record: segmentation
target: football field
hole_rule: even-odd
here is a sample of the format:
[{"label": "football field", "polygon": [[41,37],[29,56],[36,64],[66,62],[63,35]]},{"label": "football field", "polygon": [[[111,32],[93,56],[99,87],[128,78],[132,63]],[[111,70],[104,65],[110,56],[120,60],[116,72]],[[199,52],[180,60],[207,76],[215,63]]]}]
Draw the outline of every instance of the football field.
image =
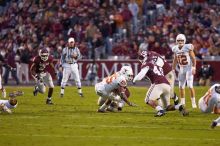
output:
[{"label": "football field", "polygon": [[[138,107],[131,107],[127,106],[120,112],[97,113],[97,97],[94,91],[94,87],[83,87],[84,97],[82,98],[78,96],[76,87],[67,87],[63,98],[59,98],[60,87],[55,87],[53,98],[54,105],[46,105],[45,100],[47,93],[43,95],[39,93],[37,97],[34,97],[32,93],[33,87],[6,87],[8,93],[15,90],[20,90],[24,91],[24,95],[22,97],[18,97],[19,104],[12,115],[4,114],[0,114],[0,146],[79,146],[92,145],[96,146],[99,145],[128,146],[165,145],[171,145],[175,146],[182,145],[196,146],[207,145],[220,145],[220,126],[213,129],[210,128],[211,121],[219,116],[218,115],[210,114],[203,114],[197,109],[192,109],[188,89],[187,90],[186,106],[190,113],[189,117],[182,117],[178,111],[169,112],[164,117],[154,117],[155,111],[150,107],[144,103],[144,100],[147,89],[146,87],[136,87],[129,87],[131,94],[130,101],[131,101],[139,105]],[[195,87],[197,100],[207,91],[207,87]]]}]

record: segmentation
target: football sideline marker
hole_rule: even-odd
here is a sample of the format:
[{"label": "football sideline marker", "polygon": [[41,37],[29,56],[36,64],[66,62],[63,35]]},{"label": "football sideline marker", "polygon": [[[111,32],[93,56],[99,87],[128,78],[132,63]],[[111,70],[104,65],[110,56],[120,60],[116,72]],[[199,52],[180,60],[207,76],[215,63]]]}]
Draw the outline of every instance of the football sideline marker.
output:
[{"label": "football sideline marker", "polygon": [[[19,134],[15,133],[13,134],[9,134],[1,133],[0,136],[13,136],[30,137],[48,137],[65,138],[84,138],[82,139],[87,138],[87,139],[90,138],[98,138],[103,139],[101,138],[106,138],[106,136],[87,136],[89,135],[81,136],[64,135],[42,134]],[[158,137],[153,137],[145,136],[147,137],[139,136],[108,136],[108,138],[115,139],[148,139],[153,140],[151,139],[164,140],[181,140],[186,141],[184,140],[193,141],[201,141],[201,138],[183,138],[167,137],[162,137],[156,136]],[[220,141],[220,139],[213,139],[207,138],[203,138],[203,140],[208,141]]]}]

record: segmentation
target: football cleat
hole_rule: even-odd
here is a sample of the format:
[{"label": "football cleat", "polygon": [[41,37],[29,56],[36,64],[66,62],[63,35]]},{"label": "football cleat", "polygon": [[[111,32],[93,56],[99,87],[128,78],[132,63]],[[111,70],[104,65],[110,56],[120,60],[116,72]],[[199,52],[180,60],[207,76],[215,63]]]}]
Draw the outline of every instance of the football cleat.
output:
[{"label": "football cleat", "polygon": [[105,113],[105,110],[98,109],[97,112],[101,113]]},{"label": "football cleat", "polygon": [[52,101],[50,100],[52,99],[47,99],[46,102],[46,104],[51,105],[53,105]]},{"label": "football cleat", "polygon": [[183,105],[180,105],[179,109],[180,113],[184,116],[188,116],[189,114],[189,113],[185,108]]},{"label": "football cleat", "polygon": [[84,97],[83,93],[79,93],[80,98],[81,97]]},{"label": "football cleat", "polygon": [[165,114],[164,110],[160,110],[156,113],[155,117],[160,117],[165,115]]},{"label": "football cleat", "polygon": [[65,95],[61,93],[60,96],[61,98]]},{"label": "football cleat", "polygon": [[118,111],[122,111],[122,107],[118,107]]},{"label": "football cleat", "polygon": [[215,121],[213,121],[211,125],[212,130],[213,129],[217,126],[217,122]]}]

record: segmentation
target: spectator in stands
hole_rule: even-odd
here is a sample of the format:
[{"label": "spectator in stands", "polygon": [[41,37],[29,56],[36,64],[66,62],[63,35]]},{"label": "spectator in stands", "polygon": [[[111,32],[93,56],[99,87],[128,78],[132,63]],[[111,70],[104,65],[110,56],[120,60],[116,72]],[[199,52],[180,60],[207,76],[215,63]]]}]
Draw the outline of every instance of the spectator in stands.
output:
[{"label": "spectator in stands", "polygon": [[148,38],[146,37],[144,37],[144,41],[140,44],[139,49],[141,51],[147,51],[148,49],[148,44],[149,46],[148,42]]},{"label": "spectator in stands", "polygon": [[24,75],[25,79],[24,83],[29,83],[29,63],[32,56],[31,57],[31,52],[29,50],[26,46],[20,46],[19,51],[20,49],[20,70],[19,77],[18,77],[20,82],[21,82],[22,84],[23,80],[22,76]]},{"label": "spectator in stands", "polygon": [[132,32],[133,34],[137,34],[138,30],[138,18],[139,8],[135,0],[130,0],[130,4],[129,2],[128,7],[132,14]]},{"label": "spectator in stands", "polygon": [[4,76],[4,84],[7,85],[8,83],[9,74],[11,71],[12,76],[15,80],[18,86],[19,82],[17,75],[17,71],[15,59],[16,53],[11,49],[10,48],[7,56],[7,63],[9,67],[7,68],[6,68]]},{"label": "spectator in stands", "polygon": [[210,86],[211,80],[214,73],[213,69],[210,64],[207,64],[207,62],[203,62],[203,64],[200,69],[198,73],[199,77],[199,85],[202,86]]},{"label": "spectator in stands", "polygon": [[[187,38],[194,43],[196,56],[200,56],[199,51],[202,48],[207,48],[208,52],[206,57],[213,56],[218,56],[220,53],[219,49],[220,41],[219,37],[220,31],[220,13],[219,0],[206,1],[202,0],[197,1],[187,0],[164,0],[166,1],[159,0],[155,1],[151,0],[126,0],[100,1],[80,0],[32,1],[17,1],[4,1],[0,8],[0,41],[1,49],[4,49],[6,53],[11,40],[16,43],[13,44],[13,48],[17,48],[17,45],[21,43],[27,44],[25,43],[31,44],[32,48],[31,53],[36,56],[39,48],[44,48],[49,47],[55,52],[60,44],[60,40],[62,39],[66,40],[71,29],[73,35],[79,42],[78,46],[83,46],[82,49],[86,50],[84,58],[91,58],[91,53],[87,53],[88,48],[92,49],[88,42],[85,30],[89,21],[94,22],[94,26],[101,30],[102,35],[100,39],[104,41],[105,52],[104,56],[118,54],[111,54],[113,48],[122,42],[123,45],[123,39],[127,39],[129,43],[132,42],[134,33],[134,37],[139,37],[140,30],[143,33],[142,38],[150,36],[153,36],[155,40],[151,42],[151,37],[148,38],[149,44],[149,48],[159,42],[161,47],[169,43],[169,50],[172,45],[172,40],[166,39],[177,35],[179,32],[188,34]],[[143,44],[143,39],[138,39],[137,45]],[[134,57],[134,54],[124,54],[125,52],[120,55],[128,55]],[[141,12],[138,4],[143,7]],[[129,10],[131,13],[133,18],[130,18]],[[109,21],[109,16],[113,15]],[[133,32],[131,36],[130,29]],[[130,49],[135,50],[135,48]]]}]

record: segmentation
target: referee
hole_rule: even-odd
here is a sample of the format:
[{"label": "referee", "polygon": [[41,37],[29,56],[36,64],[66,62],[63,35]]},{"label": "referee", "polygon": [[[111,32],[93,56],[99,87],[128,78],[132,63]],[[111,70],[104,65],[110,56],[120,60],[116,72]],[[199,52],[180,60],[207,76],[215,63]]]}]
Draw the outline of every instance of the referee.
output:
[{"label": "referee", "polygon": [[60,97],[63,97],[64,95],[64,90],[69,78],[72,72],[73,74],[76,85],[78,89],[78,93],[82,98],[83,96],[83,95],[81,87],[81,82],[79,72],[77,61],[81,58],[81,54],[78,48],[76,47],[74,37],[73,39],[72,37],[68,39],[68,43],[67,47],[65,47],[62,51],[61,60],[61,64],[63,68],[63,76],[61,84],[61,88]]}]

